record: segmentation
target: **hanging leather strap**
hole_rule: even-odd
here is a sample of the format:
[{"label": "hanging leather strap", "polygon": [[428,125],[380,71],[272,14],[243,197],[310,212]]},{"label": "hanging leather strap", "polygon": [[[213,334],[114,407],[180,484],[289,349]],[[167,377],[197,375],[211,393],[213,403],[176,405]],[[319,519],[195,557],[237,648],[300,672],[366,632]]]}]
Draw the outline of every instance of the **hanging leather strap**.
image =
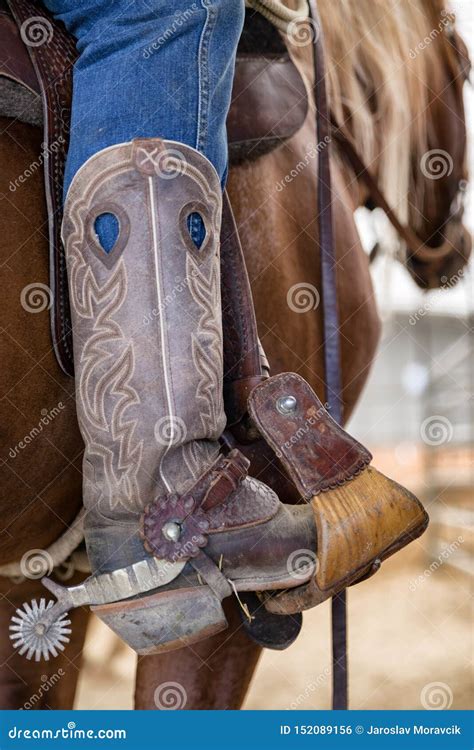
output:
[{"label": "hanging leather strap", "polygon": [[[318,219],[321,271],[325,377],[326,397],[329,412],[335,421],[341,424],[342,420],[340,333],[337,299],[336,266],[332,214],[332,200],[329,145],[331,138],[331,125],[326,92],[323,33],[315,0],[308,0],[309,16],[313,26],[314,94],[316,113],[316,136],[319,149],[317,190],[318,194]],[[344,591],[332,599],[333,706],[335,710],[348,709],[347,675],[347,628],[346,593]]]}]

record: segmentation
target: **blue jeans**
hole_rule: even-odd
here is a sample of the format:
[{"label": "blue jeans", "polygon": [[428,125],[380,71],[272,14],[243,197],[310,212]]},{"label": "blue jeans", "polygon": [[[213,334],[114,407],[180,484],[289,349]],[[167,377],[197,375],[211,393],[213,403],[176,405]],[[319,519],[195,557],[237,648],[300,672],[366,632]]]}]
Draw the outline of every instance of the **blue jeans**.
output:
[{"label": "blue jeans", "polygon": [[244,0],[44,0],[45,5],[77,39],[79,55],[74,71],[71,134],[64,186],[65,194],[77,170],[91,156],[103,148],[139,137],[160,137],[181,142],[199,149],[213,164],[224,184],[227,167],[227,141],[225,124],[231,96],[236,51],[244,16]]}]

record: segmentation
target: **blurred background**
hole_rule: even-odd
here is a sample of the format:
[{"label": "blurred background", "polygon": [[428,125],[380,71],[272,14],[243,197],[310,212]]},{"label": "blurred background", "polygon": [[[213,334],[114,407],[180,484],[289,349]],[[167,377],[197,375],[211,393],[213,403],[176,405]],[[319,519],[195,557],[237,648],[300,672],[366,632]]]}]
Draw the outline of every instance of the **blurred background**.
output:
[{"label": "blurred background", "polygon": [[[472,707],[472,620],[470,562],[473,547],[472,470],[473,423],[472,377],[473,263],[455,288],[421,293],[402,266],[385,255],[373,265],[373,278],[384,328],[378,355],[367,387],[349,426],[349,431],[372,451],[376,467],[407,486],[424,501],[432,520],[428,533],[386,563],[375,577],[349,590],[349,648],[350,702],[353,709],[413,709],[425,707],[465,709]],[[326,603],[305,614],[303,632],[295,644],[284,652],[264,652],[243,708],[250,709],[329,709],[331,696],[330,606]],[[89,632],[76,707],[84,709],[132,708],[135,655],[95,619]],[[473,56],[474,20],[472,0],[453,2],[460,30]],[[382,236],[389,231],[384,217],[377,214],[369,219],[363,211],[358,218],[368,248],[372,244],[374,229]],[[474,93],[470,85],[466,86],[467,122],[471,134],[470,171],[473,175]],[[467,196],[466,212],[473,231],[473,190]]]}]

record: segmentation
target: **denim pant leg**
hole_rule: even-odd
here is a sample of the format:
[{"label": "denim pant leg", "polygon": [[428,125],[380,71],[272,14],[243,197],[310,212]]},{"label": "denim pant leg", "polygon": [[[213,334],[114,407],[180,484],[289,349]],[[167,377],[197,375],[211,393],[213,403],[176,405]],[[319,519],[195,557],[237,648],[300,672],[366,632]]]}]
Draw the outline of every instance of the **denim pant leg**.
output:
[{"label": "denim pant leg", "polygon": [[208,157],[224,183],[227,166],[227,141],[225,124],[231,96],[236,50],[244,19],[244,0],[82,0],[43,0],[45,4],[76,38],[79,55],[74,71],[71,134],[64,186],[65,194],[75,173],[88,158],[103,148],[139,137],[160,137],[185,143],[196,148]]}]

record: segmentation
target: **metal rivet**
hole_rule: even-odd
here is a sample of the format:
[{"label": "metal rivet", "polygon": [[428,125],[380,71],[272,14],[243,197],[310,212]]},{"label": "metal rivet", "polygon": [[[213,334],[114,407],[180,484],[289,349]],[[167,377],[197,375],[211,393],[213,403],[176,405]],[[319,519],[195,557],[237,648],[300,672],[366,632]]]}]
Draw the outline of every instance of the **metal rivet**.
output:
[{"label": "metal rivet", "polygon": [[296,410],[297,406],[297,401],[295,397],[290,395],[288,395],[279,398],[276,403],[276,407],[278,411],[282,414],[286,415],[292,413]]},{"label": "metal rivet", "polygon": [[180,538],[181,532],[181,527],[179,523],[170,521],[164,524],[162,528],[162,533],[165,538],[169,541],[176,542]]}]

